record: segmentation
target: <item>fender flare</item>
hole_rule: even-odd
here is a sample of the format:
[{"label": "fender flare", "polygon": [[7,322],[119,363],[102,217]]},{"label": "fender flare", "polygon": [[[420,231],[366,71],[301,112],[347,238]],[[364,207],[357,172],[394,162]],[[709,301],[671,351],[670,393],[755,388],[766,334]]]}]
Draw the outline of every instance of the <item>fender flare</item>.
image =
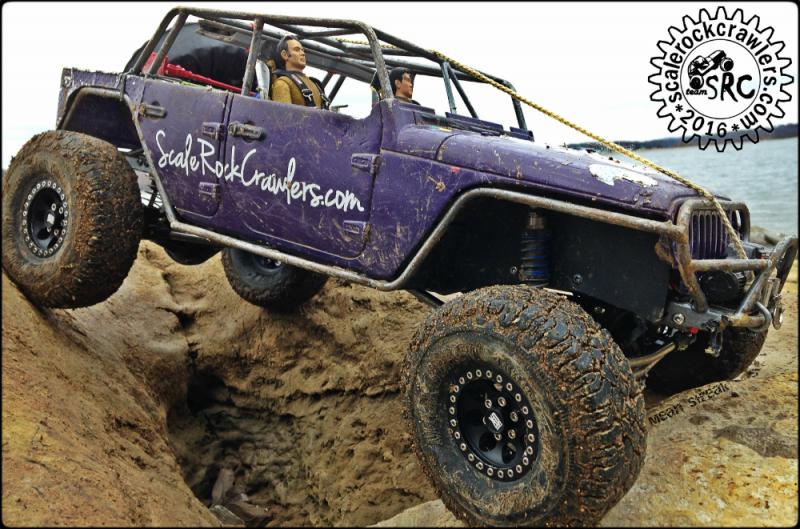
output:
[{"label": "fender flare", "polygon": [[[143,146],[142,139],[136,121],[136,106],[126,94],[120,90],[93,86],[85,86],[77,89],[69,94],[64,111],[57,122],[56,129],[82,132],[109,142],[119,147],[130,148],[139,148]],[[86,103],[93,99],[98,102],[111,104],[98,112],[119,112],[117,119],[127,123],[127,127],[120,127],[116,130],[121,134],[111,134],[107,130],[82,126],[72,126]],[[97,115],[98,109],[92,109],[92,114]]]}]

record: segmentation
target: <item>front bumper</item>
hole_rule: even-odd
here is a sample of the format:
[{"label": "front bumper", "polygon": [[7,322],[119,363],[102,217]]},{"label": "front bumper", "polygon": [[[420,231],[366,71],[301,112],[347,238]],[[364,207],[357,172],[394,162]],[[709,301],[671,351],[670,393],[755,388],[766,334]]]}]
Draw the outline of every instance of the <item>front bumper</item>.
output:
[{"label": "front bumper", "polygon": [[[785,238],[774,247],[773,251],[758,259],[727,258],[723,259],[693,259],[689,239],[689,225],[692,213],[699,209],[708,209],[711,205],[703,199],[692,199],[685,202],[678,211],[676,223],[680,230],[681,236],[673,240],[676,266],[689,293],[691,301],[674,301],[669,303],[662,322],[671,327],[689,331],[699,329],[710,331],[720,330],[728,326],[749,328],[758,331],[767,330],[771,324],[778,329],[782,321],[782,309],[780,293],[798,253],[798,238],[794,236]],[[698,281],[696,273],[710,271],[723,271],[734,272],[749,271],[756,275],[735,310],[718,307],[711,307]],[[743,203],[723,202],[723,209],[728,210],[741,209],[747,211]]]}]

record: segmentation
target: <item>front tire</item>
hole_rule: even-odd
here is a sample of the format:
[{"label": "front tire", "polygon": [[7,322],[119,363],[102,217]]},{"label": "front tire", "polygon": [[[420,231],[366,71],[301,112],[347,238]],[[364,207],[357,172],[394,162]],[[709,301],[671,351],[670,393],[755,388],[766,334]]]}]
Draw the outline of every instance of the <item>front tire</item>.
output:
[{"label": "front tire", "polygon": [[142,232],[143,215],[136,175],[112,144],[84,134],[66,131],[51,131],[34,136],[12,160],[3,183],[2,207],[3,267],[10,278],[37,305],[45,307],[72,308],[89,306],[103,301],[116,291],[125,279],[135,259]]},{"label": "front tire", "polygon": [[225,273],[232,288],[238,295],[251,304],[280,311],[291,311],[308,300],[321,290],[327,280],[326,276],[281,263],[235,248],[225,248],[222,253],[222,260]]},{"label": "front tire", "polygon": [[404,378],[408,426],[412,432],[414,449],[425,472],[447,507],[469,525],[584,525],[597,523],[634,483],[642,466],[646,447],[643,396],[625,357],[609,335],[577,305],[554,293],[525,286],[486,287],[449,302],[431,314],[415,335],[406,364]]}]

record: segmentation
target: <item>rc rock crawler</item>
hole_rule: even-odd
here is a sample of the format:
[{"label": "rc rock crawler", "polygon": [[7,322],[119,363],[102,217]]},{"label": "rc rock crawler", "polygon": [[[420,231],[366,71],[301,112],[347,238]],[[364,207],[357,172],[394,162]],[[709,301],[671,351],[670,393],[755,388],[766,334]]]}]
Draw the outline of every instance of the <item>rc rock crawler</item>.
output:
[{"label": "rc rock crawler", "polygon": [[[103,301],[118,288],[130,268],[140,239],[155,241],[182,265],[200,264],[222,250],[225,273],[233,289],[247,301],[274,310],[294,310],[334,277],[388,291],[406,289],[435,307],[413,339],[404,370],[407,423],[422,467],[447,506],[470,525],[596,524],[637,479],[645,454],[643,385],[646,380],[670,391],[736,376],[755,358],[769,327],[781,325],[780,293],[798,249],[793,236],[768,249],[749,242],[749,214],[746,205],[718,197],[747,254],[739,258],[714,206],[690,188],[653,171],[594,153],[536,143],[517,100],[511,100],[518,123],[508,128],[481,117],[468,94],[476,80],[432,52],[359,22],[183,8],[172,9],[122,74],[63,69],[56,130],[35,136],[13,160],[3,181],[3,269],[27,296],[43,307],[83,307]],[[263,100],[266,58],[287,29],[302,37],[309,66],[317,69],[331,106],[328,110]],[[419,83],[430,77],[443,79],[448,110],[444,113],[393,98],[386,67],[409,67]],[[351,116],[337,98],[346,79],[350,106],[363,96],[362,115]],[[384,99],[369,86],[376,72]],[[486,77],[510,89],[507,80]]]}]

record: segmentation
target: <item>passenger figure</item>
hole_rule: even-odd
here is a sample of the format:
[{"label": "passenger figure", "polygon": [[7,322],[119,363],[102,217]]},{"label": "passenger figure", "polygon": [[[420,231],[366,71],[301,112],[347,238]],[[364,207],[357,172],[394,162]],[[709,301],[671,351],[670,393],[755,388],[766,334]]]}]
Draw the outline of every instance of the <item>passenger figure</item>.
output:
[{"label": "passenger figure", "polygon": [[391,85],[394,91],[394,96],[402,101],[419,105],[419,103],[413,99],[414,76],[407,68],[397,67],[391,70],[389,74],[390,85]]},{"label": "passenger figure", "polygon": [[303,74],[306,64],[306,57],[302,44],[295,35],[286,35],[278,43],[275,49],[274,60],[278,69],[272,72],[271,99],[278,102],[302,105],[318,108],[327,108],[328,102],[323,89],[318,81]]},{"label": "passenger figure", "polygon": [[[402,67],[395,67],[389,73],[390,86],[392,86],[394,95],[399,100],[419,105],[419,103],[412,99],[413,91],[414,74],[411,73],[409,69]],[[384,95],[379,83],[377,71],[371,82],[371,86],[377,93],[379,99],[384,99]]]}]

